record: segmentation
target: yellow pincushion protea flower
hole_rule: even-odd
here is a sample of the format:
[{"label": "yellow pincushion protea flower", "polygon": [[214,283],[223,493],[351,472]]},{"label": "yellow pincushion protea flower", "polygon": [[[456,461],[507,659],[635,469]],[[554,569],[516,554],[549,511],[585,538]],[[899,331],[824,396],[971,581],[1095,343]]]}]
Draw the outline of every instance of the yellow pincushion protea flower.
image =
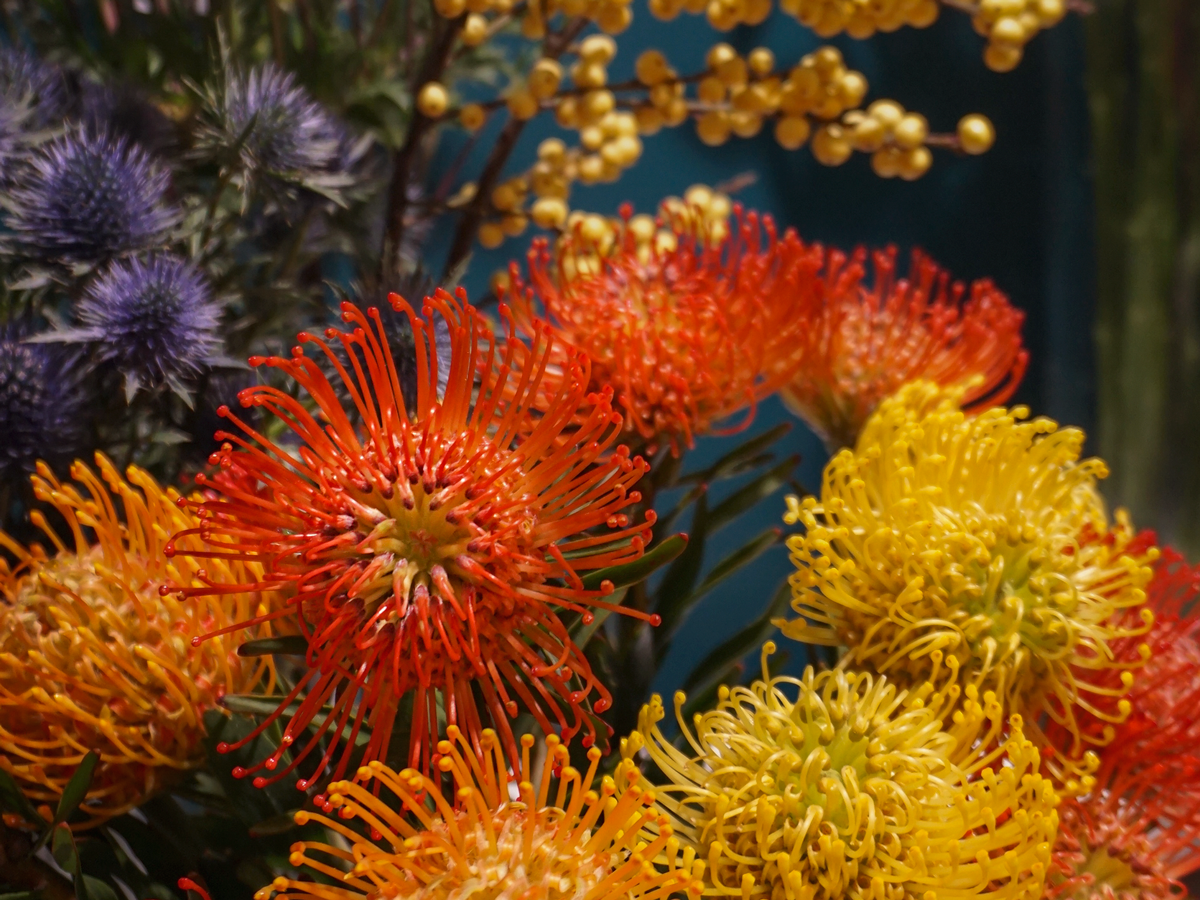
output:
[{"label": "yellow pincushion protea flower", "polygon": [[[805,527],[787,542],[797,569],[791,579],[798,620],[781,624],[786,635],[810,643],[848,646],[845,665],[870,667],[902,685],[955,681],[998,696],[1009,712],[1025,713],[1036,740],[1033,718],[1046,713],[1074,736],[1067,758],[1088,756],[1075,713],[1080,709],[1102,719],[1106,714],[1093,701],[1104,696],[1111,721],[1112,695],[1129,687],[1133,675],[1124,671],[1116,688],[1102,673],[1136,667],[1140,662],[1115,659],[1109,642],[1145,633],[1154,617],[1145,609],[1132,627],[1119,624],[1120,612],[1143,605],[1157,550],[1148,536],[1135,536],[1123,513],[1111,523],[1095,482],[1107,472],[1100,459],[1079,460],[1084,434],[1043,418],[1027,421],[1025,408],[993,409],[969,419],[957,405],[961,393],[917,381],[884,402],[866,425],[854,450],[843,450],[826,466],[820,498],[788,499],[788,521]],[[1118,704],[1118,718],[1128,714],[1128,704]]]},{"label": "yellow pincushion protea flower", "polygon": [[131,809],[182,771],[203,762],[204,714],[226,693],[247,691],[274,674],[269,659],[239,659],[234,641],[218,636],[194,648],[191,639],[262,612],[258,595],[243,593],[212,601],[180,601],[158,589],[166,582],[191,584],[210,578],[255,580],[253,573],[225,574],[243,563],[206,559],[206,573],[184,555],[170,562],[161,551],[173,532],[198,526],[195,517],[177,507],[179,493],[161,488],[147,472],[130,466],[125,480],[106,457],[96,454],[99,476],[81,461],[70,468],[75,483],[60,483],[43,464],[32,479],[36,498],[53,506],[70,531],[66,544],[39,511],[30,516],[58,551],[51,557],[38,544],[25,548],[0,531],[0,545],[18,559],[15,567],[0,558],[0,767],[13,777],[33,802],[54,805],[87,750],[96,750],[100,759],[81,811],[85,828]]},{"label": "yellow pincushion protea flower", "polygon": [[996,741],[1002,725],[1000,706],[990,693],[981,701],[968,689],[948,732],[943,730],[936,706],[946,701],[927,684],[912,692],[900,690],[885,678],[837,669],[816,674],[810,666],[801,679],[765,677],[766,657],[775,647],[764,647],[764,678],[749,687],[721,688],[717,709],[695,717],[692,730],[681,719],[682,694],[676,694],[676,715],[691,752],[678,749],[658,729],[664,712],[660,697],[642,710],[638,730],[623,742],[618,778],[636,768],[634,760],[643,750],[665,777],[656,801],[672,813],[676,833],[706,861],[705,894],[777,900],[954,900],[958,898],[1040,898],[1058,825],[1056,790],[1038,771],[1039,751],[1023,736],[1020,716],[1012,719],[1006,741]]},{"label": "yellow pincushion protea flower", "polygon": [[[530,760],[533,737],[523,736],[521,766],[512,778],[494,730],[483,730],[478,751],[454,724],[438,747],[440,771],[454,778],[454,794],[444,796],[440,783],[410,768],[397,773],[375,760],[357,773],[361,785],[345,781],[332,783],[328,798],[318,798],[327,814],[337,808],[337,818],[305,811],[296,814],[297,823],[319,822],[347,840],[344,847],[309,841],[293,844],[290,863],[338,881],[333,885],[281,877],[255,894],[256,900],[347,900],[418,897],[425,900],[658,900],[674,895],[698,897],[701,862],[674,837],[666,817],[654,805],[654,792],[625,785],[618,799],[614,779],[604,776],[599,793],[593,789],[601,753],[592,747],[586,774],[570,766],[568,752],[556,736],[548,737],[539,783],[535,788]],[[376,834],[372,842],[344,822],[357,818]],[[659,832],[649,843],[639,840],[640,830],[653,823]],[[396,795],[401,805],[390,804],[377,796],[380,785]],[[657,857],[666,861],[659,869],[649,862]]]}]

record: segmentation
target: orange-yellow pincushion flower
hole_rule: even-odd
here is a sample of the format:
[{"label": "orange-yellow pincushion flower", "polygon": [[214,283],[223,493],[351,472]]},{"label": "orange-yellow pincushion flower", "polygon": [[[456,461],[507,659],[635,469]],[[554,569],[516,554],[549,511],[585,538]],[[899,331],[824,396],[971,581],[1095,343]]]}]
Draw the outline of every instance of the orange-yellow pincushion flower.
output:
[{"label": "orange-yellow pincushion flower", "polygon": [[628,432],[635,433],[650,447],[669,445],[676,454],[725,419],[749,409],[740,426],[748,424],[757,403],[791,379],[801,361],[802,333],[808,327],[796,313],[796,286],[811,266],[811,253],[790,230],[780,238],[770,217],[751,213],[741,217],[732,232],[699,236],[687,216],[674,216],[666,221],[671,239],[640,246],[632,228],[625,229],[616,247],[591,266],[565,272],[564,263],[574,258],[577,244],[587,244],[583,233],[565,235],[552,255],[545,240],[536,240],[529,254],[529,287],[523,283],[516,265],[511,266],[511,304],[521,326],[532,333],[544,316],[560,339],[586,353],[592,364],[592,377],[596,387],[612,386]]},{"label": "orange-yellow pincushion flower", "polygon": [[[177,554],[253,560],[265,568],[262,582],[250,585],[216,578],[183,593],[201,595],[251,587],[287,590],[288,604],[278,612],[307,640],[306,673],[243,745],[284,716],[288,720],[276,751],[250,769],[233,770],[263,786],[303,765],[318,778],[334,762],[332,778],[340,779],[360,751],[359,763],[385,759],[405,695],[410,695],[408,763],[425,771],[432,765],[441,721],[458,726],[476,742],[486,724],[496,728],[510,758],[516,751],[510,721],[524,706],[546,733],[557,729],[565,740],[584,729],[586,746],[597,736],[594,712],[606,709],[611,700],[557,613],[619,608],[601,599],[614,590],[610,581],[588,587],[579,574],[638,559],[654,518],[631,524],[624,510],[641,499],[633,487],[649,466],[616,445],[621,423],[606,393],[591,393],[586,358],[567,352],[552,391],[542,385],[549,359],[559,348],[540,330],[528,346],[511,333],[496,335],[464,297],[440,291],[426,300],[423,318],[396,294],[390,301],[408,317],[415,337],[415,402],[408,405],[379,311],[342,304],[349,330],[299,336],[334,373],[338,388],[300,345],[289,358],[251,358],[251,364],[278,368],[312,401],[308,407],[290,392],[262,385],[240,392],[243,407],[259,406],[289,429],[277,443],[222,408],[238,431],[217,434],[226,443],[211,461],[237,478],[197,479],[214,491],[194,508],[204,518],[195,533],[210,543],[204,550],[177,548]],[[449,339],[449,362],[438,360],[434,314],[445,323]]]},{"label": "orange-yellow pincushion flower", "polygon": [[[357,783],[332,783],[324,811],[338,810],[338,817],[298,812],[298,823],[319,822],[345,839],[341,846],[305,841],[293,845],[290,863],[336,881],[332,884],[281,877],[255,895],[257,900],[355,900],[409,898],[416,900],[664,900],[671,896],[699,896],[698,861],[673,837],[665,816],[653,804],[653,792],[624,785],[619,799],[613,778],[604,777],[599,792],[593,788],[601,753],[590,749],[586,774],[570,766],[566,750],[555,736],[549,736],[539,785],[534,784],[529,754],[534,738],[523,736],[520,768],[511,777],[494,731],[484,731],[478,750],[452,725],[438,748],[440,772],[453,776],[454,793],[443,794],[441,784],[411,769],[396,773],[377,761],[359,773],[362,783],[372,780],[396,795],[404,806],[389,804]],[[344,823],[359,818],[376,835],[374,843]],[[658,826],[659,836],[645,843],[638,835],[650,823]],[[667,861],[660,870],[649,863],[657,856]]]},{"label": "orange-yellow pincushion flower", "polygon": [[[1067,754],[1078,757],[1086,750],[1076,720],[1077,709],[1100,713],[1094,701],[1112,694],[1103,672],[1140,665],[1114,656],[1110,642],[1146,632],[1153,615],[1146,610],[1130,625],[1119,614],[1143,605],[1157,549],[1135,539],[1124,515],[1111,524],[1095,482],[1107,472],[1100,459],[1079,460],[1084,434],[1042,418],[1026,421],[1026,409],[991,409],[972,419],[960,410],[961,389],[944,391],[929,382],[917,382],[884,401],[864,429],[854,450],[844,449],[826,466],[820,498],[790,499],[787,521],[803,523],[804,532],[791,537],[793,606],[802,618],[783,625],[787,635],[804,641],[849,647],[846,665],[871,667],[904,685],[956,677],[982,691],[994,691],[1010,712],[1024,713],[1031,724],[1044,713],[1073,735]],[[1118,679],[1118,691],[1128,687],[1132,675],[1126,670]]]},{"label": "orange-yellow pincushion flower", "polygon": [[823,437],[831,450],[852,446],[864,423],[882,400],[910,381],[925,379],[946,386],[964,384],[963,407],[972,411],[1007,402],[1023,377],[1029,357],[1019,334],[1024,316],[989,279],[972,283],[969,292],[923,254],[915,251],[908,278],[896,278],[896,248],[871,252],[875,278],[868,284],[867,249],[859,248],[849,256],[838,250],[823,251],[823,269],[803,284],[796,313],[807,325],[799,334],[803,363],[796,376],[779,391],[785,403]]},{"label": "orange-yellow pincushion flower", "polygon": [[1020,717],[1012,717],[1007,738],[999,741],[1002,712],[993,695],[967,690],[947,733],[937,711],[944,699],[927,684],[912,692],[901,690],[883,677],[837,669],[815,673],[810,666],[801,679],[765,676],[767,645],[764,649],[764,678],[748,687],[721,688],[716,709],[696,716],[691,730],[681,718],[682,694],[675,695],[676,716],[688,746],[681,750],[664,737],[657,724],[665,715],[660,697],[642,710],[638,729],[623,744],[618,777],[635,768],[634,757],[644,751],[664,777],[656,787],[658,804],[671,812],[676,835],[706,861],[705,894],[786,900],[959,900],[978,897],[1036,900],[1040,895],[1057,827],[1057,795],[1051,783],[1038,772],[1039,752],[1023,735]]},{"label": "orange-yellow pincushion flower", "polygon": [[[204,712],[214,708],[225,693],[250,691],[272,670],[266,661],[241,659],[227,638],[193,648],[192,637],[264,611],[257,595],[242,593],[223,597],[221,601],[182,601],[159,592],[164,582],[198,584],[206,577],[256,581],[255,568],[235,561],[211,560],[204,574],[190,560],[169,561],[162,552],[170,534],[197,525],[196,518],[178,507],[179,493],[161,488],[147,472],[131,466],[123,479],[108,459],[97,453],[98,475],[81,461],[70,468],[75,483],[59,483],[44,465],[32,479],[36,498],[52,505],[71,531],[66,544],[38,511],[30,516],[58,550],[50,557],[37,544],[25,549],[0,532],[0,545],[18,558],[15,568],[0,560],[0,766],[13,776],[33,801],[54,805],[87,750],[96,750],[100,760],[82,810],[90,827],[134,807],[181,771],[203,763]],[[200,546],[194,538],[183,546]]]}]

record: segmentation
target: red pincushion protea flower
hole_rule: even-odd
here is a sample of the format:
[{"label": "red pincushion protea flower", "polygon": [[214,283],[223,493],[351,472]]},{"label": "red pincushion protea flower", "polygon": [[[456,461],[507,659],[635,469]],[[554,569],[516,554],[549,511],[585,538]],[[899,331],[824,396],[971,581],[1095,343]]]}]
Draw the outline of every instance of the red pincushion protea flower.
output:
[{"label": "red pincushion protea flower", "polygon": [[[1089,795],[1064,805],[1048,897],[1081,900],[1123,898],[1146,900],[1182,896],[1186,890],[1177,880],[1200,868],[1200,620],[1194,616],[1200,596],[1200,567],[1190,568],[1179,554],[1167,548],[1147,590],[1147,610],[1154,612],[1154,625],[1147,635],[1114,643],[1113,650],[1119,659],[1151,658],[1144,668],[1127,675],[1079,718],[1097,746],[1098,769]],[[1128,685],[1128,692],[1118,701],[1113,699]],[[1151,532],[1140,538],[1153,542]],[[1059,737],[1053,727],[1047,734]]]},{"label": "red pincushion protea flower", "polygon": [[897,279],[896,248],[870,253],[874,268],[874,284],[868,284],[867,250],[861,247],[848,256],[839,249],[805,248],[817,256],[817,266],[800,286],[794,315],[805,323],[797,339],[804,365],[780,392],[785,403],[824,439],[831,450],[852,445],[866,420],[882,400],[910,381],[929,380],[946,387],[969,381],[963,404],[967,412],[1003,404],[1010,398],[1024,375],[1029,354],[1022,347],[1020,330],[1024,317],[989,280],[975,281],[969,292],[919,251],[914,253],[909,278]]},{"label": "red pincushion protea flower", "polygon": [[[553,257],[545,240],[535,241],[528,255],[530,284],[525,285],[515,264],[511,267],[511,304],[522,329],[534,333],[543,314],[556,334],[591,358],[594,382],[613,387],[628,432],[637,434],[651,450],[665,443],[677,454],[722,420],[749,408],[749,415],[730,430],[745,428],[752,419],[756,403],[789,381],[801,363],[802,333],[809,326],[796,315],[795,292],[814,267],[812,254],[791,231],[779,238],[772,217],[739,213],[739,222],[731,235],[712,241],[696,236],[686,217],[675,217],[668,223],[675,238],[640,245],[628,227],[612,252],[591,259],[591,245],[578,234],[563,237]],[[588,265],[573,265],[580,255]]]},{"label": "red pincushion protea flower", "polygon": [[[631,487],[648,467],[622,446],[611,448],[621,427],[607,394],[589,393],[587,359],[558,350],[539,329],[529,347],[509,334],[499,340],[465,299],[440,291],[427,301],[423,320],[396,294],[390,300],[409,317],[416,340],[416,407],[407,408],[378,310],[343,304],[343,317],[354,330],[299,335],[300,344],[317,344],[351,399],[346,409],[322,369],[297,346],[292,359],[252,357],[251,364],[279,368],[310,396],[317,413],[275,387],[252,387],[239,394],[243,407],[258,406],[282,421],[300,442],[292,453],[222,409],[242,433],[217,435],[228,444],[211,460],[222,468],[257,478],[258,490],[239,487],[239,478],[199,479],[213,494],[194,504],[203,521],[198,531],[214,549],[192,555],[253,559],[265,566],[263,584],[293,594],[286,613],[308,641],[308,678],[300,680],[256,734],[296,703],[278,749],[256,769],[276,770],[290,746],[297,748],[281,772],[254,779],[260,785],[279,779],[326,745],[311,771],[322,774],[342,746],[332,777],[342,777],[358,742],[366,744],[358,764],[385,759],[402,697],[412,691],[410,766],[427,770],[437,744],[439,712],[476,741],[489,718],[509,751],[516,750],[508,720],[523,704],[548,734],[554,727],[568,739],[582,728],[590,745],[596,726],[586,707],[602,712],[612,702],[554,610],[615,609],[600,598],[613,590],[610,582],[588,591],[579,574],[640,557],[653,516],[631,527],[621,511],[641,498]],[[449,325],[451,357],[444,396],[439,396],[433,311]],[[551,393],[541,385],[551,355],[566,364]],[[182,593],[217,593],[249,586],[214,584]],[[612,533],[589,533],[607,524]]]}]

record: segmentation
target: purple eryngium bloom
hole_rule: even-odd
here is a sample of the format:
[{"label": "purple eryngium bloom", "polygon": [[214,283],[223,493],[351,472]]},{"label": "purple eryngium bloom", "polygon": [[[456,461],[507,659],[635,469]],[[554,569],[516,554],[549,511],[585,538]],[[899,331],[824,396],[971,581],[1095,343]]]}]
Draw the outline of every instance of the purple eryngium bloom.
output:
[{"label": "purple eryngium bloom", "polygon": [[127,394],[132,396],[141,384],[167,382],[181,392],[183,380],[197,373],[214,355],[221,343],[217,335],[219,310],[201,273],[189,262],[174,255],[161,254],[115,262],[89,286],[77,310],[82,328],[63,334],[66,339],[95,341],[97,358],[113,363],[126,376]]},{"label": "purple eryngium bloom", "polygon": [[215,118],[207,143],[215,147],[238,148],[242,166],[250,172],[297,177],[336,170],[342,153],[342,134],[335,120],[296,81],[292,74],[267,63],[248,72],[231,70],[216,105]]},{"label": "purple eryngium bloom", "polygon": [[12,325],[0,327],[0,479],[8,483],[25,478],[39,459],[52,463],[72,457],[80,447],[84,432],[83,422],[86,397],[71,355],[62,348],[51,344],[25,342],[25,329]]},{"label": "purple eryngium bloom", "polygon": [[55,66],[44,63],[24,50],[8,47],[0,49],[0,97],[5,106],[24,106],[30,111],[29,126],[33,128],[43,128],[60,125],[70,111],[71,99],[63,72]]},{"label": "purple eryngium bloom", "polygon": [[10,200],[14,211],[8,223],[15,233],[17,248],[40,261],[92,263],[162,243],[175,220],[174,212],[165,203],[169,181],[167,173],[126,139],[77,129],[43,146],[32,156],[15,181]]}]

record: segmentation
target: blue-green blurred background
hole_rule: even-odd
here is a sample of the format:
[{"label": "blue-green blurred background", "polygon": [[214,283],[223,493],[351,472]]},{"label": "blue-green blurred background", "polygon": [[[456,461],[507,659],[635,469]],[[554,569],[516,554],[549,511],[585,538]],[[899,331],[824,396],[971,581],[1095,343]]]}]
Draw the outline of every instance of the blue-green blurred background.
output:
[{"label": "blue-green blurred background", "polygon": [[[981,61],[982,44],[965,15],[947,8],[933,28],[878,35],[870,41],[835,40],[850,66],[868,77],[870,100],[887,97],[928,116],[933,131],[952,132],[961,115],[978,111],[992,118],[999,136],[994,150],[979,158],[937,153],[932,171],[915,183],[877,178],[862,153],[836,170],[818,165],[806,147],[793,153],[779,148],[767,128],[758,137],[711,148],[699,143],[690,124],[646,138],[644,159],[616,184],[574,190],[572,207],[612,215],[625,200],[651,214],[663,196],[681,195],[691,184],[717,184],[751,172],[757,180],[734,196],[747,207],[767,212],[806,238],[847,248],[860,244],[923,248],[961,280],[991,277],[1027,315],[1024,336],[1033,360],[1017,398],[1035,411],[1090,430],[1095,416],[1093,328],[1094,259],[1083,26],[1075,16],[1033,40],[1019,69],[1006,75],[989,72]],[[761,612],[790,567],[782,544],[723,584],[701,602],[679,634],[655,683],[656,690],[670,692],[708,651]],[[698,70],[710,45],[721,38],[702,17],[683,16],[667,25],[651,18],[638,3],[633,27],[619,38],[620,51],[609,72],[614,83],[632,76],[633,62],[644,48],[659,47],[680,72]],[[749,432],[729,438],[702,440],[689,458],[689,468],[713,459],[746,437],[790,419],[796,424],[779,449],[801,454],[800,482],[816,490],[826,457],[822,443],[772,399],[762,405]],[[788,16],[777,13],[759,28],[740,28],[725,37],[742,53],[765,44],[786,67],[823,42]],[[758,506],[707,546],[706,566],[762,530],[782,523],[782,492]],[[486,294],[488,275],[522,253],[527,241],[518,239],[473,258],[467,284],[472,297]],[[553,122],[540,122],[526,133],[513,159],[530,160],[540,139],[557,132]],[[797,646],[787,668],[794,670],[805,662]]]}]

